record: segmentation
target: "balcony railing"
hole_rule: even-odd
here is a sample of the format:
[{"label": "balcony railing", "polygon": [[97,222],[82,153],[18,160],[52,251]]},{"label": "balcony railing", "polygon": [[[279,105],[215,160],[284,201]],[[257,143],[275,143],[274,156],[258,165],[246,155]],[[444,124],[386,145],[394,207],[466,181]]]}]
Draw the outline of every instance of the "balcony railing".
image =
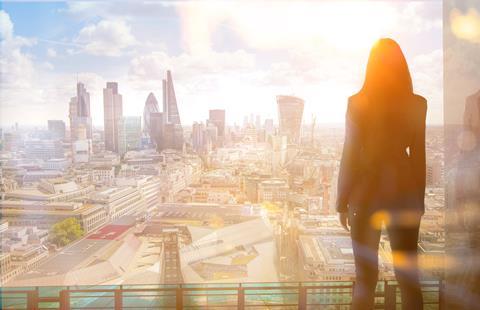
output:
[{"label": "balcony railing", "polygon": [[[35,310],[48,309],[74,310],[79,309],[110,309],[114,310],[127,309],[350,309],[353,289],[353,282],[294,282],[222,284],[137,285],[99,286],[39,287],[24,287],[20,288],[6,287],[0,289],[0,309],[31,309]],[[397,283],[393,281],[380,281],[377,286],[376,299],[376,309],[396,309],[401,302]],[[441,309],[441,302],[443,294],[443,283],[439,281],[422,282],[422,289],[424,296],[425,309]]]}]

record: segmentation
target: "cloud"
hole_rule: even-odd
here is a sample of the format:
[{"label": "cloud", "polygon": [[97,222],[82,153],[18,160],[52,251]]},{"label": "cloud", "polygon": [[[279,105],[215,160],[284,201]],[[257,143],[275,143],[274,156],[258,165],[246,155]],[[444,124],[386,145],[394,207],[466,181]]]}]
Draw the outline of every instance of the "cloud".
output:
[{"label": "cloud", "polygon": [[25,88],[30,86],[34,73],[34,65],[32,60],[32,56],[24,52],[23,48],[35,44],[35,40],[17,36],[14,35],[13,30],[14,29],[13,24],[8,14],[4,10],[0,11],[1,34],[0,49],[2,57],[0,59],[0,86],[3,92],[8,92],[17,88]]},{"label": "cloud", "polygon": [[177,56],[171,56],[164,52],[152,52],[144,55],[140,55],[132,59],[129,70],[129,79],[135,82],[152,82],[157,83],[164,78],[166,70],[170,69],[174,71],[176,78],[180,80],[190,80],[193,78],[201,76],[206,78],[210,75],[226,75],[233,72],[239,73],[255,69],[255,56],[239,49],[234,52],[211,52],[196,54],[183,53]]},{"label": "cloud", "polygon": [[[425,32],[435,29],[440,30],[442,29],[443,22],[442,17],[442,7],[440,3],[427,3],[419,1],[414,1],[412,2],[407,2],[401,11],[399,11],[395,25],[402,29],[406,29],[410,32],[418,33]],[[408,27],[401,27],[401,25],[408,25]]]},{"label": "cloud", "polygon": [[38,75],[33,56],[25,50],[37,43],[35,39],[16,36],[14,32],[14,25],[8,13],[2,10],[0,14],[1,39],[0,44],[0,54],[2,55],[0,59],[0,100],[1,104],[0,123],[6,124],[18,119],[18,115],[15,115],[19,106],[25,103],[31,106],[41,103],[44,97],[44,91],[38,87]]},{"label": "cloud", "polygon": [[424,96],[427,100],[429,109],[428,110],[428,120],[434,123],[440,123],[443,119],[443,49],[437,49],[427,53],[418,55],[413,58],[410,68],[411,70],[414,89],[417,94]]},{"label": "cloud", "polygon": [[10,39],[13,33],[13,24],[11,20],[9,15],[3,10],[1,10],[0,13],[0,38],[3,40]]},{"label": "cloud", "polygon": [[86,19],[88,20],[97,17],[108,19],[120,17],[129,20],[133,20],[139,17],[141,18],[152,17],[157,19],[165,13],[164,9],[176,5],[176,2],[160,1],[92,1],[70,1],[66,3],[67,8],[64,11],[76,18]]},{"label": "cloud", "polygon": [[[34,124],[45,123],[47,119],[66,119],[68,114],[68,104],[70,97],[75,96],[75,86],[76,80],[74,74],[61,74],[54,71],[54,67],[50,62],[40,59],[29,53],[28,49],[37,43],[36,38],[27,38],[15,35],[14,26],[8,14],[4,11],[0,11],[0,21],[2,28],[0,47],[0,90],[0,100],[1,104],[0,123],[6,125],[16,122],[23,124]],[[105,80],[93,73],[80,73],[79,78],[84,79],[87,86],[92,87],[96,100],[101,100],[101,89],[100,85]],[[92,103],[92,109],[98,109],[99,104],[95,101],[95,107]],[[47,54],[53,55],[48,48]],[[100,109],[100,114],[96,112],[97,117],[102,115]]]},{"label": "cloud", "polygon": [[470,8],[464,15],[459,9],[453,9],[450,14],[450,21],[451,29],[454,35],[461,39],[468,41],[472,43],[480,43],[480,15],[478,11],[474,8]]},{"label": "cloud", "polygon": [[57,56],[57,54],[56,50],[52,48],[48,48],[46,53],[48,57],[53,58]]},{"label": "cloud", "polygon": [[132,35],[130,27],[122,20],[103,20],[95,24],[90,24],[81,29],[75,40],[76,45],[77,44],[83,45],[83,51],[92,55],[115,56],[120,56],[123,51],[137,43],[133,35]]}]

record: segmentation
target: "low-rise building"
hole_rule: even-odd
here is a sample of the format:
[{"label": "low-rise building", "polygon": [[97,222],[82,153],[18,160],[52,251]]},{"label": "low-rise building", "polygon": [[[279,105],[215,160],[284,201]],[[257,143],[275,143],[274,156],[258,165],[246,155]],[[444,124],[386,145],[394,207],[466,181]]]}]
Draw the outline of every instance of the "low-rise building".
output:
[{"label": "low-rise building", "polygon": [[30,158],[40,159],[47,160],[53,158],[63,158],[64,154],[62,142],[59,140],[47,140],[33,139],[25,142],[25,149],[27,157]]},{"label": "low-rise building", "polygon": [[80,140],[77,140],[72,143],[72,154],[73,162],[79,164],[88,163],[92,154],[93,150],[92,145],[92,140],[90,139],[84,139]]},{"label": "low-rise building", "polygon": [[40,245],[28,244],[13,249],[10,253],[11,259],[12,268],[20,270],[21,273],[26,272],[37,267],[42,260],[48,257],[48,250],[44,247]]},{"label": "low-rise building", "polygon": [[315,281],[319,280],[336,281],[349,280],[353,279],[355,273],[351,240],[349,236],[330,236],[308,235],[301,235],[299,238],[299,265],[299,277],[301,281]]},{"label": "low-rise building", "polygon": [[44,162],[43,164],[43,168],[47,170],[52,170],[65,171],[71,164],[71,160],[67,158],[52,158],[54,159],[49,159]]},{"label": "low-rise building", "polygon": [[127,215],[136,215],[146,212],[147,206],[145,199],[143,198],[139,189],[133,186],[127,186],[123,187],[114,187],[104,190],[92,193],[90,197],[90,201],[97,206],[102,206],[102,209],[106,210],[109,220],[114,220]]},{"label": "low-rise building", "polygon": [[160,199],[160,191],[161,183],[159,177],[149,176],[141,176],[143,177],[127,178],[117,178],[114,183],[119,186],[133,186],[137,188],[145,202],[146,206],[145,217],[153,213],[158,206]]},{"label": "low-rise building", "polygon": [[262,181],[258,185],[258,202],[285,202],[287,198],[289,188],[287,182],[281,179],[271,179]]},{"label": "low-rise building", "polygon": [[6,199],[34,201],[60,202],[70,201],[81,197],[85,197],[94,190],[94,186],[90,185],[82,186],[73,181],[71,181],[61,178],[54,178],[52,179],[43,179],[38,183],[36,187],[30,188],[25,187],[16,189],[5,194]]},{"label": "low-rise building", "polygon": [[4,286],[4,284],[8,282],[16,276],[20,274],[21,270],[17,268],[12,264],[12,261],[11,254],[6,252],[2,251],[0,254],[0,286]]},{"label": "low-rise building", "polygon": [[36,226],[41,229],[50,229],[54,224],[67,218],[76,218],[87,233],[106,223],[107,217],[107,211],[103,205],[86,204],[71,202],[53,202],[39,201],[5,200],[0,202],[0,215],[5,219],[13,226]]},{"label": "low-rise building", "polygon": [[91,176],[91,181],[98,184],[98,183],[103,184],[112,184],[113,181],[115,177],[115,168],[112,166],[96,166],[98,167],[94,167],[89,171]]}]

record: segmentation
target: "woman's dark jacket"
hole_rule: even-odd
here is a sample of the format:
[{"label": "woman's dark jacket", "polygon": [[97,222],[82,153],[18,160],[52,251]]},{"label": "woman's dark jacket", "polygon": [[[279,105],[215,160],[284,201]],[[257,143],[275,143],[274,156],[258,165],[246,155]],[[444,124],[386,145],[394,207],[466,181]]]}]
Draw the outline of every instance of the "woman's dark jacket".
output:
[{"label": "woman's dark jacket", "polygon": [[374,211],[380,209],[392,210],[397,209],[407,209],[424,213],[424,199],[426,180],[425,138],[425,123],[427,107],[426,100],[422,97],[414,94],[398,100],[386,99],[371,100],[365,95],[360,93],[349,98],[346,116],[346,133],[338,180],[337,204],[336,208],[338,212],[346,212],[352,207],[359,211],[364,210]]}]

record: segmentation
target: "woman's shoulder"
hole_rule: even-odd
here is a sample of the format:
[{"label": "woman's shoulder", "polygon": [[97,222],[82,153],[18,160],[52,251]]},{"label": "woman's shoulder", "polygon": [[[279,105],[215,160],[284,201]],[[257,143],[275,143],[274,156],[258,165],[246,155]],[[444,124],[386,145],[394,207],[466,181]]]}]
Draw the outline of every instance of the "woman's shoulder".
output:
[{"label": "woman's shoulder", "polygon": [[[419,115],[423,115],[426,114],[427,108],[427,100],[423,96],[415,94],[411,94],[413,95],[407,97],[407,99],[401,100],[405,103],[400,105],[405,109]],[[347,111],[350,113],[360,113],[363,111],[368,111],[369,101],[366,95],[361,92],[358,92],[348,98],[348,106]]]},{"label": "woman's shoulder", "polygon": [[426,113],[427,107],[427,100],[422,96],[415,94],[414,93],[411,102],[412,103],[414,108],[421,113]]},{"label": "woman's shoulder", "polygon": [[366,95],[362,94],[362,92],[357,92],[359,93],[354,94],[349,97],[348,98],[348,103],[350,104],[354,104],[358,102],[366,101],[367,100]]},{"label": "woman's shoulder", "polygon": [[[354,105],[361,104],[365,104],[369,101],[368,100],[367,96],[361,92],[357,92],[359,93],[354,94],[349,97],[348,98],[348,103]],[[425,108],[427,104],[427,100],[422,96],[417,94],[413,94],[410,96],[408,96],[409,100],[410,101],[420,106],[425,106]]]},{"label": "woman's shoulder", "polygon": [[353,95],[348,98],[348,109],[351,110],[356,110],[360,109],[368,104],[368,99],[365,95],[360,92]]},{"label": "woman's shoulder", "polygon": [[426,108],[427,104],[427,100],[422,96],[417,94],[413,94],[413,96],[412,101],[416,103],[418,105]]}]

